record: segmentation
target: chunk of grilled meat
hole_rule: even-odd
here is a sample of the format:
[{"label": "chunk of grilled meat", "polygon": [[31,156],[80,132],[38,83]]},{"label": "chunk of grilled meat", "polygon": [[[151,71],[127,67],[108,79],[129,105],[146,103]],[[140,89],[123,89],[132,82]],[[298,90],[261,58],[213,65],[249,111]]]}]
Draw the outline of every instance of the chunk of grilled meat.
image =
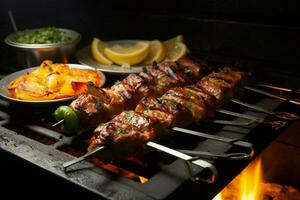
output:
[{"label": "chunk of grilled meat", "polygon": [[[234,94],[233,90],[237,89],[237,85],[242,83],[244,74],[240,72],[231,71],[224,74],[213,73],[204,78],[196,84],[190,86],[173,88],[166,92],[162,97],[158,98],[147,97],[142,99],[134,111],[127,111],[122,113],[109,122],[97,128],[92,139],[89,147],[89,151],[99,146],[106,146],[99,157],[105,161],[117,161],[125,159],[129,156],[142,154],[146,148],[145,143],[149,141],[157,140],[158,138],[167,136],[170,133],[173,126],[186,126],[193,122],[198,122],[207,117],[212,115],[216,107],[220,107],[220,103],[223,104]],[[124,135],[119,135],[118,132],[124,132]],[[241,74],[241,76],[236,76],[236,74]],[[227,79],[227,82],[222,79]],[[217,76],[217,78],[212,76]]]},{"label": "chunk of grilled meat", "polygon": [[199,73],[200,74],[205,74],[210,71],[212,71],[212,70],[211,66],[208,65],[206,61],[197,58],[191,57],[184,57],[180,59],[175,62],[184,68],[184,73],[190,75],[197,77]]},{"label": "chunk of grilled meat", "polygon": [[[208,68],[204,61],[202,63],[194,61],[187,57],[178,60],[177,63],[173,62],[163,62],[157,66],[153,66],[149,71],[136,74],[130,74],[122,81],[117,81],[111,88],[98,88],[92,85],[88,91],[89,95],[84,93],[71,103],[71,106],[76,113],[80,117],[81,121],[85,121],[86,127],[95,128],[97,124],[105,122],[110,119],[115,115],[120,113],[124,110],[134,109],[142,97],[148,96],[153,97],[158,97],[165,93],[169,89],[176,86],[183,86],[200,79],[208,70]],[[102,109],[98,109],[90,110],[91,107],[95,108],[99,107],[100,104]],[[89,97],[85,101],[85,97]],[[93,123],[97,121],[99,123]]]},{"label": "chunk of grilled meat", "polygon": [[222,106],[226,104],[228,100],[234,96],[239,96],[241,87],[240,87],[244,82],[246,78],[247,74],[243,72],[235,71],[230,71],[226,70],[228,71],[214,72],[203,78],[201,80],[198,84],[203,90],[216,98],[218,106]]},{"label": "chunk of grilled meat", "polygon": [[100,118],[103,120],[109,120],[110,118],[109,114],[105,114],[103,117],[102,112],[109,109],[103,106],[105,105],[101,103],[96,96],[86,93],[81,95],[76,99],[76,101],[71,102],[71,106],[75,112],[76,112],[78,117],[80,120],[80,124],[83,128],[84,127],[88,126],[95,127],[100,124],[99,123],[98,119]]},{"label": "chunk of grilled meat", "polygon": [[198,83],[201,88],[210,95],[215,97],[217,101],[217,105],[221,106],[224,105],[227,100],[232,97],[233,88],[232,87],[230,84],[223,80],[212,77],[206,76],[208,77],[205,77]]},{"label": "chunk of grilled meat", "polygon": [[216,98],[207,93],[196,84],[195,84],[193,85],[192,85],[185,87],[185,91],[186,90],[189,92],[195,94],[193,95],[198,95],[200,102],[200,103],[204,104],[206,108],[206,113],[204,114],[208,117],[213,117],[214,115],[215,110],[217,103]]},{"label": "chunk of grilled meat", "polygon": [[181,105],[187,109],[192,113],[193,119],[196,123],[197,122],[207,116],[207,108],[206,104],[201,95],[195,92],[190,92],[194,90],[190,89],[177,87],[170,90],[164,95],[160,98],[167,100],[171,100],[176,102]]},{"label": "chunk of grilled meat", "polygon": [[164,135],[169,133],[170,129],[168,129],[176,124],[178,126],[185,126],[181,122],[185,123],[185,121],[182,121],[181,119],[184,115],[187,120],[189,119],[192,120],[192,116],[190,111],[185,108],[181,105],[172,100],[166,100],[159,98],[145,97],[147,98],[143,98],[137,106],[135,110],[135,112],[140,113],[150,119],[154,124],[155,129],[157,130]]},{"label": "chunk of grilled meat", "polygon": [[104,162],[119,161],[130,156],[139,156],[147,151],[146,142],[148,141],[156,139],[156,133],[149,119],[133,111],[125,111],[120,114],[116,116],[110,121],[106,123],[99,126],[95,131],[89,147],[89,151],[99,146],[105,145],[105,149],[99,152],[97,156]]},{"label": "chunk of grilled meat", "polygon": [[215,78],[217,78],[223,80],[232,85],[234,95],[238,97],[241,96],[241,95],[243,91],[241,86],[245,84],[248,80],[247,79],[250,74],[251,73],[247,73],[238,71],[234,71],[227,69],[225,69],[224,71],[211,73],[209,76]]}]

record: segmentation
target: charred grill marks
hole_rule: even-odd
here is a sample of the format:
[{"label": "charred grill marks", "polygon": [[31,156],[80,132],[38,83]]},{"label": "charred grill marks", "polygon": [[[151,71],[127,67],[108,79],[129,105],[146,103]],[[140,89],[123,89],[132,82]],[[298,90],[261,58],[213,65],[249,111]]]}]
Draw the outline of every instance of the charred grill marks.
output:
[{"label": "charred grill marks", "polygon": [[[82,119],[89,128],[95,128],[100,123],[104,122],[110,119],[115,115],[120,113],[124,110],[129,110],[134,108],[142,98],[146,96],[159,97],[172,87],[187,85],[188,84],[199,79],[207,70],[207,66],[204,61],[200,64],[193,59],[187,58],[182,58],[176,62],[165,62],[154,66],[146,72],[141,72],[137,74],[130,74],[122,81],[118,81],[110,88],[99,88],[95,85],[89,84],[87,94],[83,94],[70,104],[73,109]],[[191,72],[190,74],[185,73],[187,70]],[[98,101],[94,101],[95,97]],[[94,110],[90,108],[98,108]],[[94,124],[97,120],[97,124]]]},{"label": "charred grill marks", "polygon": [[[137,150],[133,150],[134,146],[140,151],[146,149],[145,144],[146,142],[155,140],[170,133],[172,126],[185,126],[191,123],[192,121],[197,122],[213,114],[215,108],[219,107],[225,103],[227,103],[229,99],[235,95],[235,91],[242,83],[245,76],[243,72],[229,71],[225,72],[215,72],[203,78],[197,83],[193,85],[185,87],[178,87],[168,90],[161,98],[144,97],[136,107],[135,111],[125,111],[106,124],[110,124],[115,122],[115,129],[124,128],[124,126],[128,129],[132,130],[129,136],[129,130],[125,134],[121,134],[116,131],[112,131],[108,132],[100,128],[97,128],[91,142],[89,149],[90,150],[98,146],[105,145],[106,147],[106,142],[100,139],[108,134],[117,135],[108,137],[110,138],[114,138],[114,141],[107,146],[106,151],[101,153],[98,155],[101,159],[118,161],[117,159],[125,159],[124,155],[133,155],[129,153],[137,154]],[[132,146],[130,150],[128,146],[124,147],[121,145],[115,146],[121,141],[125,141],[126,139]],[[109,151],[110,159],[107,155],[103,155]],[[134,142],[141,142],[138,144],[134,144]]]}]

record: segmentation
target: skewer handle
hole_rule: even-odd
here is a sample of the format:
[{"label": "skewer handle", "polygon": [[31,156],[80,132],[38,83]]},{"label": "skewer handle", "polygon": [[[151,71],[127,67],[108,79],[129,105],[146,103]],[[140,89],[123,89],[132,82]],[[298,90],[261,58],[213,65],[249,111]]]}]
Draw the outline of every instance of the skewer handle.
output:
[{"label": "skewer handle", "polygon": [[270,125],[276,130],[277,130],[285,126],[286,122],[282,121],[269,121],[265,119],[256,117],[250,115],[238,113],[222,109],[218,109],[217,112],[233,116],[242,118],[252,120],[248,123],[252,124],[254,123],[258,123]]},{"label": "skewer handle", "polygon": [[183,153],[189,154],[190,155],[195,156],[199,158],[201,157],[204,158],[221,158],[231,160],[245,160],[250,158],[250,155],[245,153],[236,153],[220,154],[216,154],[208,152],[202,151],[184,150],[177,150]]},{"label": "skewer handle", "polygon": [[258,84],[258,86],[271,89],[279,91],[288,92],[293,93],[300,94],[300,89],[293,89],[281,87],[271,85],[265,84]]},{"label": "skewer handle", "polygon": [[[189,172],[191,175],[192,179],[197,180],[202,180],[209,183],[213,183],[218,173],[217,169],[213,165],[206,161],[200,159],[194,160],[193,161],[193,157],[190,156],[181,152],[175,150],[159,144],[152,142],[147,142],[147,146],[154,148],[169,154],[181,159],[187,162],[187,167],[188,165]],[[195,176],[191,170],[190,165],[189,167],[190,162],[204,169],[205,169],[209,170],[210,174],[208,178],[203,178],[199,176]]]},{"label": "skewer handle", "polygon": [[250,120],[246,122],[238,122],[226,120],[222,120],[208,119],[210,120],[205,120],[206,122],[220,124],[226,125],[239,126],[249,126],[256,123],[256,120]]},{"label": "skewer handle", "polygon": [[287,101],[288,102],[296,105],[300,105],[300,102],[293,100],[288,99],[277,95],[271,94],[273,93],[266,92],[262,90],[255,88],[247,86],[244,86],[244,88],[257,93],[273,98],[278,99],[283,101]]},{"label": "skewer handle", "polygon": [[196,136],[201,137],[218,141],[222,142],[227,143],[245,148],[249,150],[249,155],[251,158],[254,154],[254,147],[252,143],[246,142],[236,139],[227,138],[219,136],[208,134],[197,131],[195,131],[187,129],[176,127],[171,128],[176,131],[185,133]]},{"label": "skewer handle", "polygon": [[55,127],[60,125],[66,120],[63,119],[61,120],[60,120],[52,125],[51,126],[51,127]]},{"label": "skewer handle", "polygon": [[104,146],[99,146],[101,147],[98,147],[82,156],[74,159],[70,161],[63,163],[63,168],[66,169],[66,168],[82,161],[86,159],[96,153],[104,148]]},{"label": "skewer handle", "polygon": [[298,120],[299,118],[300,117],[296,115],[291,113],[283,112],[275,112],[265,109],[261,107],[244,102],[241,101],[236,99],[231,99],[231,101],[237,104],[242,105],[244,106],[252,109],[258,111],[275,116],[282,119],[287,120]]}]

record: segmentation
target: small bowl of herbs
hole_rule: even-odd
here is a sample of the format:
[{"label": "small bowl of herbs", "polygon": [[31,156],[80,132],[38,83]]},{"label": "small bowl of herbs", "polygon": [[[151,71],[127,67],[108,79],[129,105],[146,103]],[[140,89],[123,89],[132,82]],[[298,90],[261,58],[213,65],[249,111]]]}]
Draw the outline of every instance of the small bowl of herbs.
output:
[{"label": "small bowl of herbs", "polygon": [[65,63],[73,59],[76,47],[82,36],[77,32],[69,29],[65,29],[53,27],[45,27],[43,28],[33,29],[21,31],[16,32],[9,35],[5,38],[5,43],[15,49],[18,62],[18,65],[30,67],[39,65],[43,60],[52,60],[56,62],[61,62]]}]

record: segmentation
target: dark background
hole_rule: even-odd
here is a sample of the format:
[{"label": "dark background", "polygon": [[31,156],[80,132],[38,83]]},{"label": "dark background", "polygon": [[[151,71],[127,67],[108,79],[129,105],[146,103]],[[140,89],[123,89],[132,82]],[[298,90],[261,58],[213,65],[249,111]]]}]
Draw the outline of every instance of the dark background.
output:
[{"label": "dark background", "polygon": [[[242,67],[250,67],[287,75],[299,76],[300,52],[300,14],[297,0],[210,0],[194,1],[190,0],[172,1],[153,0],[149,1],[136,0],[132,1],[108,1],[74,0],[70,1],[58,0],[0,0],[0,58],[0,74],[9,73],[17,64],[13,51],[5,45],[3,41],[6,36],[13,31],[7,12],[10,9],[13,13],[19,30],[51,26],[73,29],[81,33],[82,37],[79,48],[86,46],[91,42],[93,37],[98,37],[103,40],[136,39],[155,39],[166,40],[179,34],[183,34],[188,47],[194,55],[204,57],[208,59]],[[1,153],[1,181],[0,196],[7,195],[14,197],[28,197],[38,199],[46,197],[54,198],[67,197],[76,197],[86,194],[76,186],[67,185],[57,177],[50,177],[44,171],[4,153]],[[91,195],[85,199],[94,199]]]},{"label": "dark background", "polygon": [[[154,0],[148,1],[107,1],[75,0],[71,1],[59,0],[42,0],[38,1],[28,0],[0,0],[0,38],[4,39],[9,33],[13,32],[7,12],[10,8],[13,12],[19,30],[49,26],[54,26],[73,29],[81,33],[83,37],[80,43],[79,48],[89,44],[94,36],[98,37],[103,40],[132,39],[156,39],[165,40],[180,34],[184,35],[187,45],[195,55],[205,56],[214,59],[225,57],[229,62],[234,63],[240,60],[252,61],[270,65],[274,68],[287,67],[298,68],[300,53],[299,49],[300,39],[300,16],[299,7],[296,0],[206,0],[198,1],[186,0],[177,2],[173,1]],[[2,68],[16,65],[13,52],[1,41],[0,50],[0,63]]]}]

